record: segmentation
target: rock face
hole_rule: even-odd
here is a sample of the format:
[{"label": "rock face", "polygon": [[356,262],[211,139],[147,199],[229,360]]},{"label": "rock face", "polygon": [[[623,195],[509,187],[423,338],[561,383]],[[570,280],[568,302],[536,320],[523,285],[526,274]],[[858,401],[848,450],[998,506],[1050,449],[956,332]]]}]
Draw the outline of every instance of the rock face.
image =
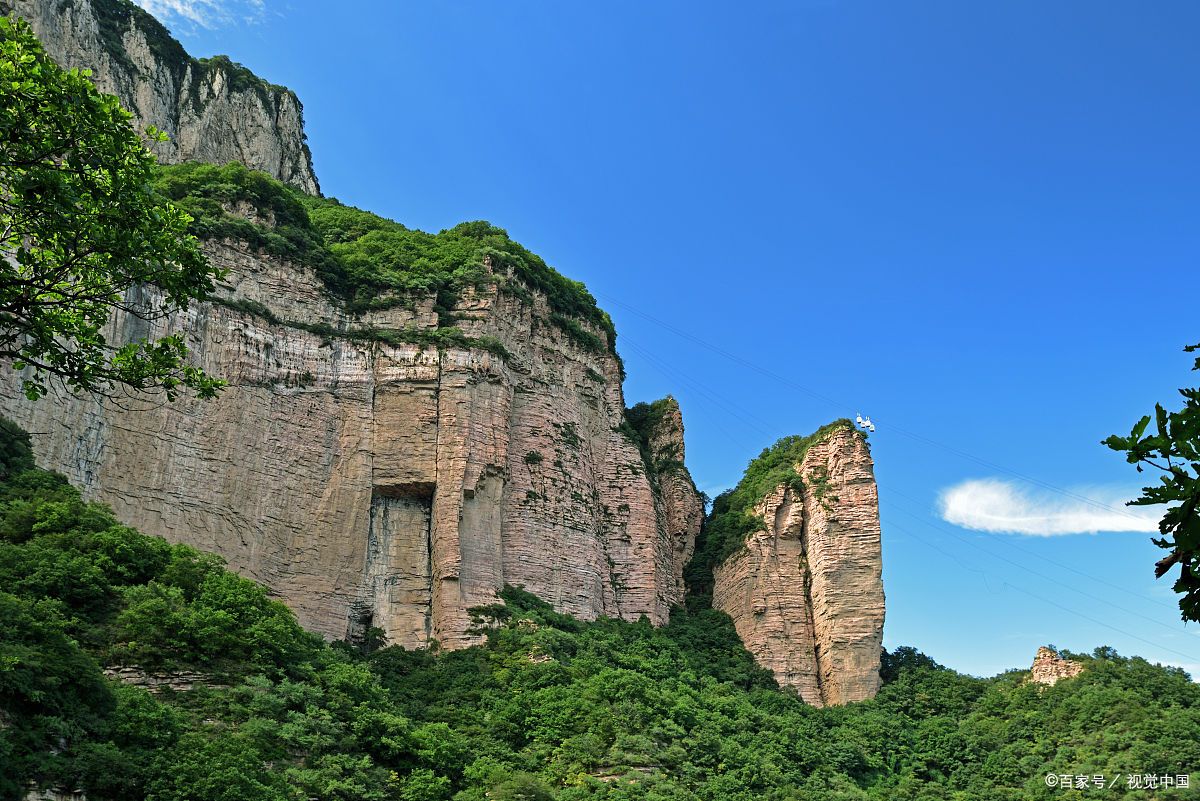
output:
[{"label": "rock face", "polygon": [[[312,270],[255,253],[232,241],[206,243],[209,259],[231,270],[218,299],[154,324],[119,316],[110,322],[110,342],[183,330],[197,364],[231,384],[216,401],[116,401],[57,394],[29,404],[19,393],[21,375],[0,370],[0,411],[33,433],[41,465],[64,472],[86,495],[110,504],[121,519],[145,531],[223,555],[235,570],[265,584],[294,609],[304,625],[333,638],[356,637],[377,626],[392,644],[457,647],[473,643],[468,608],[496,602],[495,591],[505,584],[522,585],[560,610],[586,619],[607,616],[663,622],[683,597],[682,571],[700,525],[703,505],[680,461],[660,477],[645,461],[625,417],[619,361],[608,349],[590,350],[554,323],[542,295],[530,302],[493,287],[463,295],[453,312],[465,335],[498,339],[508,356],[481,349],[395,345],[278,322],[295,319],[345,333],[350,327],[435,328],[434,299],[351,319],[329,300]],[[670,401],[668,419],[650,432],[654,450],[683,454],[679,407]]]},{"label": "rock face", "polygon": [[138,130],[152,124],[170,136],[168,141],[149,145],[162,162],[200,161],[221,164],[236,161],[265,172],[310,194],[320,194],[303,128],[302,106],[294,93],[283,87],[271,85],[224,57],[202,60],[192,59],[159,22],[128,0],[0,0],[0,13],[15,13],[28,21],[51,57],[67,68],[92,69],[92,79],[100,90],[117,96],[134,117]]},{"label": "rock face", "polygon": [[1030,681],[1052,686],[1062,679],[1071,678],[1080,674],[1085,667],[1082,663],[1060,657],[1058,653],[1050,647],[1043,646],[1038,649],[1031,668]]},{"label": "rock face", "polygon": [[74,790],[30,787],[24,797],[25,801],[87,801],[86,793],[82,789]]},{"label": "rock face", "polygon": [[657,478],[663,506],[662,511],[674,552],[672,560],[673,580],[682,586],[684,568],[693,555],[696,539],[704,520],[704,505],[688,471],[684,465],[684,431],[681,411],[675,399],[669,396],[658,403],[662,414],[648,432],[648,445],[652,458],[650,470]]},{"label": "rock face", "polygon": [[766,527],[751,534],[744,548],[714,568],[713,606],[729,614],[745,646],[781,685],[794,687],[806,702],[820,707],[873,697],[880,686],[879,670],[884,615],[878,499],[871,457],[862,437],[850,429],[840,429],[810,447],[795,471],[805,480],[802,490],[783,484],[768,493],[754,511]]},{"label": "rock face", "polygon": [[216,687],[221,685],[213,680],[213,676],[193,671],[178,671],[156,672],[148,671],[136,666],[105,667],[103,671],[106,677],[117,680],[129,685],[139,687],[153,694],[162,694],[165,690],[178,693],[189,691],[199,687]]}]

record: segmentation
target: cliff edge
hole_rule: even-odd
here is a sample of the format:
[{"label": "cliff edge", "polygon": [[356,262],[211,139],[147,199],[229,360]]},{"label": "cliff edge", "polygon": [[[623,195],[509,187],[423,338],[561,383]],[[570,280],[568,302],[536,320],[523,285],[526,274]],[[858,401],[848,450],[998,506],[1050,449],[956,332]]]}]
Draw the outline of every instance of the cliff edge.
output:
[{"label": "cliff edge", "polygon": [[[710,518],[684,463],[683,420],[673,397],[626,409],[612,323],[581,283],[568,280],[488,223],[471,222],[431,235],[320,197],[295,94],[264,82],[228,59],[192,60],[158,22],[127,0],[0,0],[0,9],[24,15],[60,64],[91,69],[97,85],[172,138],[154,147],[165,166],[158,189],[190,213],[208,258],[228,275],[209,300],[154,322],[117,313],[103,334],[113,344],[182,333],[196,364],[229,384],[217,400],[77,396],[60,389],[34,404],[21,395],[21,373],[0,372],[0,412],[34,434],[40,466],[65,473],[89,498],[105,501],[131,526],[223,556],[234,570],[270,586],[307,627],[332,638],[454,648],[480,641],[470,609],[493,604],[504,585],[517,585],[581,620],[609,617],[665,623],[690,586],[731,616],[744,644],[760,663],[814,706],[871,698],[878,688],[883,611],[878,503],[869,448],[854,426],[842,420],[806,438],[787,438],[762,454],[736,489],[717,498]],[[158,302],[155,287],[138,287],[135,305]]]},{"label": "cliff edge", "polygon": [[314,195],[320,192],[304,130],[302,105],[294,93],[284,87],[272,85],[225,57],[192,59],[159,21],[129,0],[0,0],[0,13],[14,13],[28,21],[50,56],[65,68],[91,69],[91,78],[101,91],[117,96],[124,107],[134,115],[134,125],[140,130],[151,124],[168,134],[169,140],[148,145],[162,163],[193,161],[221,164],[237,161]]},{"label": "cliff edge", "polygon": [[[35,403],[22,398],[20,374],[6,368],[0,376],[0,411],[33,433],[42,466],[63,472],[91,499],[104,500],[129,525],[221,555],[239,572],[265,584],[294,609],[303,625],[333,638],[359,639],[375,628],[393,645],[461,647],[477,642],[468,609],[494,603],[504,584],[519,585],[581,620],[604,616],[664,623],[684,597],[682,576],[704,509],[682,462],[684,430],[674,400],[651,404],[662,414],[636,428],[626,418],[620,362],[612,346],[611,323],[581,286],[555,273],[493,226],[475,222],[432,236],[330,201],[310,197],[308,211],[280,184],[264,202],[264,178],[237,168],[179,166],[165,171],[192,192],[244,182],[254,191],[243,198],[224,197],[224,216],[199,221],[210,233],[203,246],[210,261],[230,271],[212,300],[153,324],[119,313],[104,332],[111,343],[183,332],[196,364],[230,384],[216,400],[110,399],[56,392]],[[297,242],[332,238],[349,248],[367,228],[371,244],[395,243],[394,258],[415,259],[427,270],[440,253],[453,253],[444,284],[433,290],[379,288],[366,277],[317,271],[333,258],[327,249],[271,251],[284,224]],[[375,278],[409,275],[390,261]],[[470,251],[469,270],[456,259]]]}]

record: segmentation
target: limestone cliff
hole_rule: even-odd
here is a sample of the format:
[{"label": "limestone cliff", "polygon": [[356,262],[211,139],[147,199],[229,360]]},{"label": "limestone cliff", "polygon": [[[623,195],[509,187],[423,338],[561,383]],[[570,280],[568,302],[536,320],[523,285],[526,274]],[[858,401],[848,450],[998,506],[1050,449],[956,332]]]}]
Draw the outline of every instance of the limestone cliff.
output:
[{"label": "limestone cliff", "polygon": [[757,522],[743,544],[713,568],[713,607],[729,613],[744,644],[761,665],[771,670],[781,685],[795,687],[805,701],[820,706],[872,698],[878,689],[884,608],[877,492],[869,450],[861,434],[846,426],[837,426],[811,444],[794,468],[797,479],[771,487],[749,512]]},{"label": "limestone cliff", "polygon": [[224,57],[202,60],[192,59],[158,21],[128,0],[0,0],[0,13],[14,13],[27,19],[51,57],[67,68],[89,69],[98,88],[119,98],[125,108],[132,112],[139,130],[151,124],[168,134],[169,141],[149,145],[162,162],[200,161],[220,164],[235,161],[265,172],[312,195],[320,193],[303,127],[302,106],[294,93],[284,87],[271,85]]},{"label": "limestone cliff", "polygon": [[[205,245],[211,260],[231,270],[216,299],[157,324],[119,316],[110,323],[110,342],[183,330],[197,363],[231,384],[216,401],[124,402],[56,394],[31,404],[19,395],[20,376],[5,368],[0,376],[0,411],[34,433],[41,465],[65,472],[89,497],[106,501],[128,524],[223,555],[234,569],[266,584],[295,610],[305,625],[334,638],[353,637],[378,626],[392,644],[458,647],[473,642],[467,609],[496,601],[495,591],[506,583],[521,585],[561,610],[589,620],[601,615],[664,622],[683,597],[682,570],[701,520],[701,503],[681,462],[660,476],[642,457],[640,435],[625,423],[620,363],[609,347],[587,348],[554,321],[542,294],[500,290],[509,277],[497,272],[491,285],[464,293],[450,312],[467,337],[500,344],[496,347],[427,347],[369,339],[362,330],[435,330],[434,297],[352,318],[332,299],[311,269],[254,251],[238,241],[212,241]],[[650,432],[656,450],[682,455],[682,426],[673,400],[668,421]]]}]

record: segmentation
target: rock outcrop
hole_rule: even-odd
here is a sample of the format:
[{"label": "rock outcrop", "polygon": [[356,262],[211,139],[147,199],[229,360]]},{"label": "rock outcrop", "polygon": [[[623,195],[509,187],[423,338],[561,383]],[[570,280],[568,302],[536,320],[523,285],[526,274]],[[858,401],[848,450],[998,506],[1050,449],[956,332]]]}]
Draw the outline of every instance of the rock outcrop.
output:
[{"label": "rock outcrop", "polygon": [[150,149],[165,163],[196,161],[224,164],[235,160],[312,194],[320,193],[304,131],[302,106],[294,93],[283,87],[270,84],[225,57],[201,60],[191,58],[159,22],[129,0],[0,0],[0,13],[15,13],[28,21],[51,57],[64,67],[92,70],[92,79],[100,90],[117,96],[125,108],[132,112],[139,130],[150,124],[167,133],[169,141],[149,143]]},{"label": "rock outcrop", "polygon": [[674,581],[682,586],[684,569],[694,553],[696,541],[704,520],[704,504],[685,465],[684,431],[681,411],[675,398],[669,395],[665,398],[648,404],[639,404],[629,411],[627,418],[637,429],[638,438],[642,446],[643,461],[648,473],[655,482],[662,505],[661,512],[674,552],[672,562]]},{"label": "rock outcrop", "polygon": [[820,707],[873,697],[880,685],[879,670],[884,615],[878,499],[869,450],[862,436],[849,428],[839,428],[811,446],[795,469],[803,482],[783,483],[771,490],[752,511],[764,524],[749,536],[744,546],[713,569],[713,606],[729,614],[745,646],[781,685],[794,687],[806,702]]},{"label": "rock outcrop", "polygon": [[81,789],[72,790],[48,788],[40,788],[33,786],[28,789],[23,801],[87,801],[87,794]]},{"label": "rock outcrop", "polygon": [[153,694],[160,694],[166,691],[179,693],[190,691],[198,687],[216,687],[223,686],[210,675],[194,671],[151,671],[135,666],[114,666],[104,668],[103,672],[106,677],[144,689]]},{"label": "rock outcrop", "polygon": [[1030,681],[1052,686],[1062,679],[1071,678],[1080,674],[1084,668],[1082,663],[1061,657],[1052,647],[1043,646],[1038,649],[1031,667]]},{"label": "rock outcrop", "polygon": [[[500,342],[503,348],[431,347],[364,340],[347,329],[434,330],[439,319],[432,299],[351,318],[329,299],[314,271],[225,242],[206,243],[209,259],[231,271],[216,300],[153,324],[120,315],[111,321],[107,336],[114,342],[183,330],[197,364],[231,384],[216,401],[157,402],[76,397],[59,392],[32,404],[21,398],[19,375],[6,368],[0,375],[0,411],[33,433],[41,465],[64,472],[88,497],[110,503],[120,518],[139,529],[223,555],[234,569],[267,585],[296,611],[303,624],[332,638],[357,637],[377,626],[391,644],[460,646],[474,642],[468,609],[493,602],[503,584],[522,585],[563,611],[585,619],[606,616],[664,622],[683,597],[682,568],[693,547],[703,508],[681,461],[660,476],[642,457],[640,435],[625,424],[621,365],[609,348],[589,348],[555,322],[541,294],[502,292],[498,285],[463,293],[452,313],[466,336]],[[657,449],[682,455],[682,425],[673,400],[668,421],[649,432]]]}]

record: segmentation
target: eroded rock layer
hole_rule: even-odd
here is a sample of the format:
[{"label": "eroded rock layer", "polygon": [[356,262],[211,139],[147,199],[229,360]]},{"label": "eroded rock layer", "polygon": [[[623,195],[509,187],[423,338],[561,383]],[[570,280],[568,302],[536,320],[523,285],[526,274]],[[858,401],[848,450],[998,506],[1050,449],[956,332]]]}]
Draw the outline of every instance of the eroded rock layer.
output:
[{"label": "eroded rock layer", "polygon": [[842,427],[811,446],[795,470],[803,480],[802,489],[781,483],[758,504],[753,513],[764,521],[764,528],[751,534],[743,547],[714,569],[713,606],[729,614],[745,646],[761,665],[771,670],[780,684],[796,688],[806,703],[821,706],[872,698],[878,690],[884,607],[877,491],[869,449],[860,434]]},{"label": "eroded rock layer", "polygon": [[[506,350],[387,344],[344,333],[350,328],[431,329],[438,325],[432,299],[351,319],[329,300],[312,270],[255,253],[233,241],[207,243],[210,260],[231,270],[217,298],[157,323],[114,317],[108,335],[115,342],[183,330],[196,362],[231,385],[214,401],[76,398],[59,392],[32,404],[21,397],[19,373],[0,372],[0,410],[34,434],[41,465],[65,472],[90,498],[106,501],[129,525],[223,555],[234,569],[271,587],[309,627],[334,638],[361,636],[378,627],[392,644],[458,647],[474,641],[468,609],[496,602],[496,590],[506,584],[522,585],[563,611],[589,620],[600,615],[663,622],[683,597],[682,571],[701,521],[702,503],[681,463],[661,478],[648,467],[624,420],[621,367],[611,350],[588,348],[555,323],[541,295],[518,297],[493,286],[463,294],[452,313],[466,336],[497,340]],[[657,447],[682,455],[682,423],[672,400],[671,422],[652,431]]]},{"label": "eroded rock layer", "polygon": [[193,60],[159,22],[128,0],[0,0],[0,13],[15,13],[28,21],[50,56],[64,67],[92,70],[92,79],[100,90],[117,96],[132,115],[139,131],[150,124],[167,133],[169,141],[148,143],[162,163],[198,161],[222,164],[235,161],[268,174],[312,194],[320,193],[303,127],[302,106],[293,91],[268,83],[227,59]]}]

